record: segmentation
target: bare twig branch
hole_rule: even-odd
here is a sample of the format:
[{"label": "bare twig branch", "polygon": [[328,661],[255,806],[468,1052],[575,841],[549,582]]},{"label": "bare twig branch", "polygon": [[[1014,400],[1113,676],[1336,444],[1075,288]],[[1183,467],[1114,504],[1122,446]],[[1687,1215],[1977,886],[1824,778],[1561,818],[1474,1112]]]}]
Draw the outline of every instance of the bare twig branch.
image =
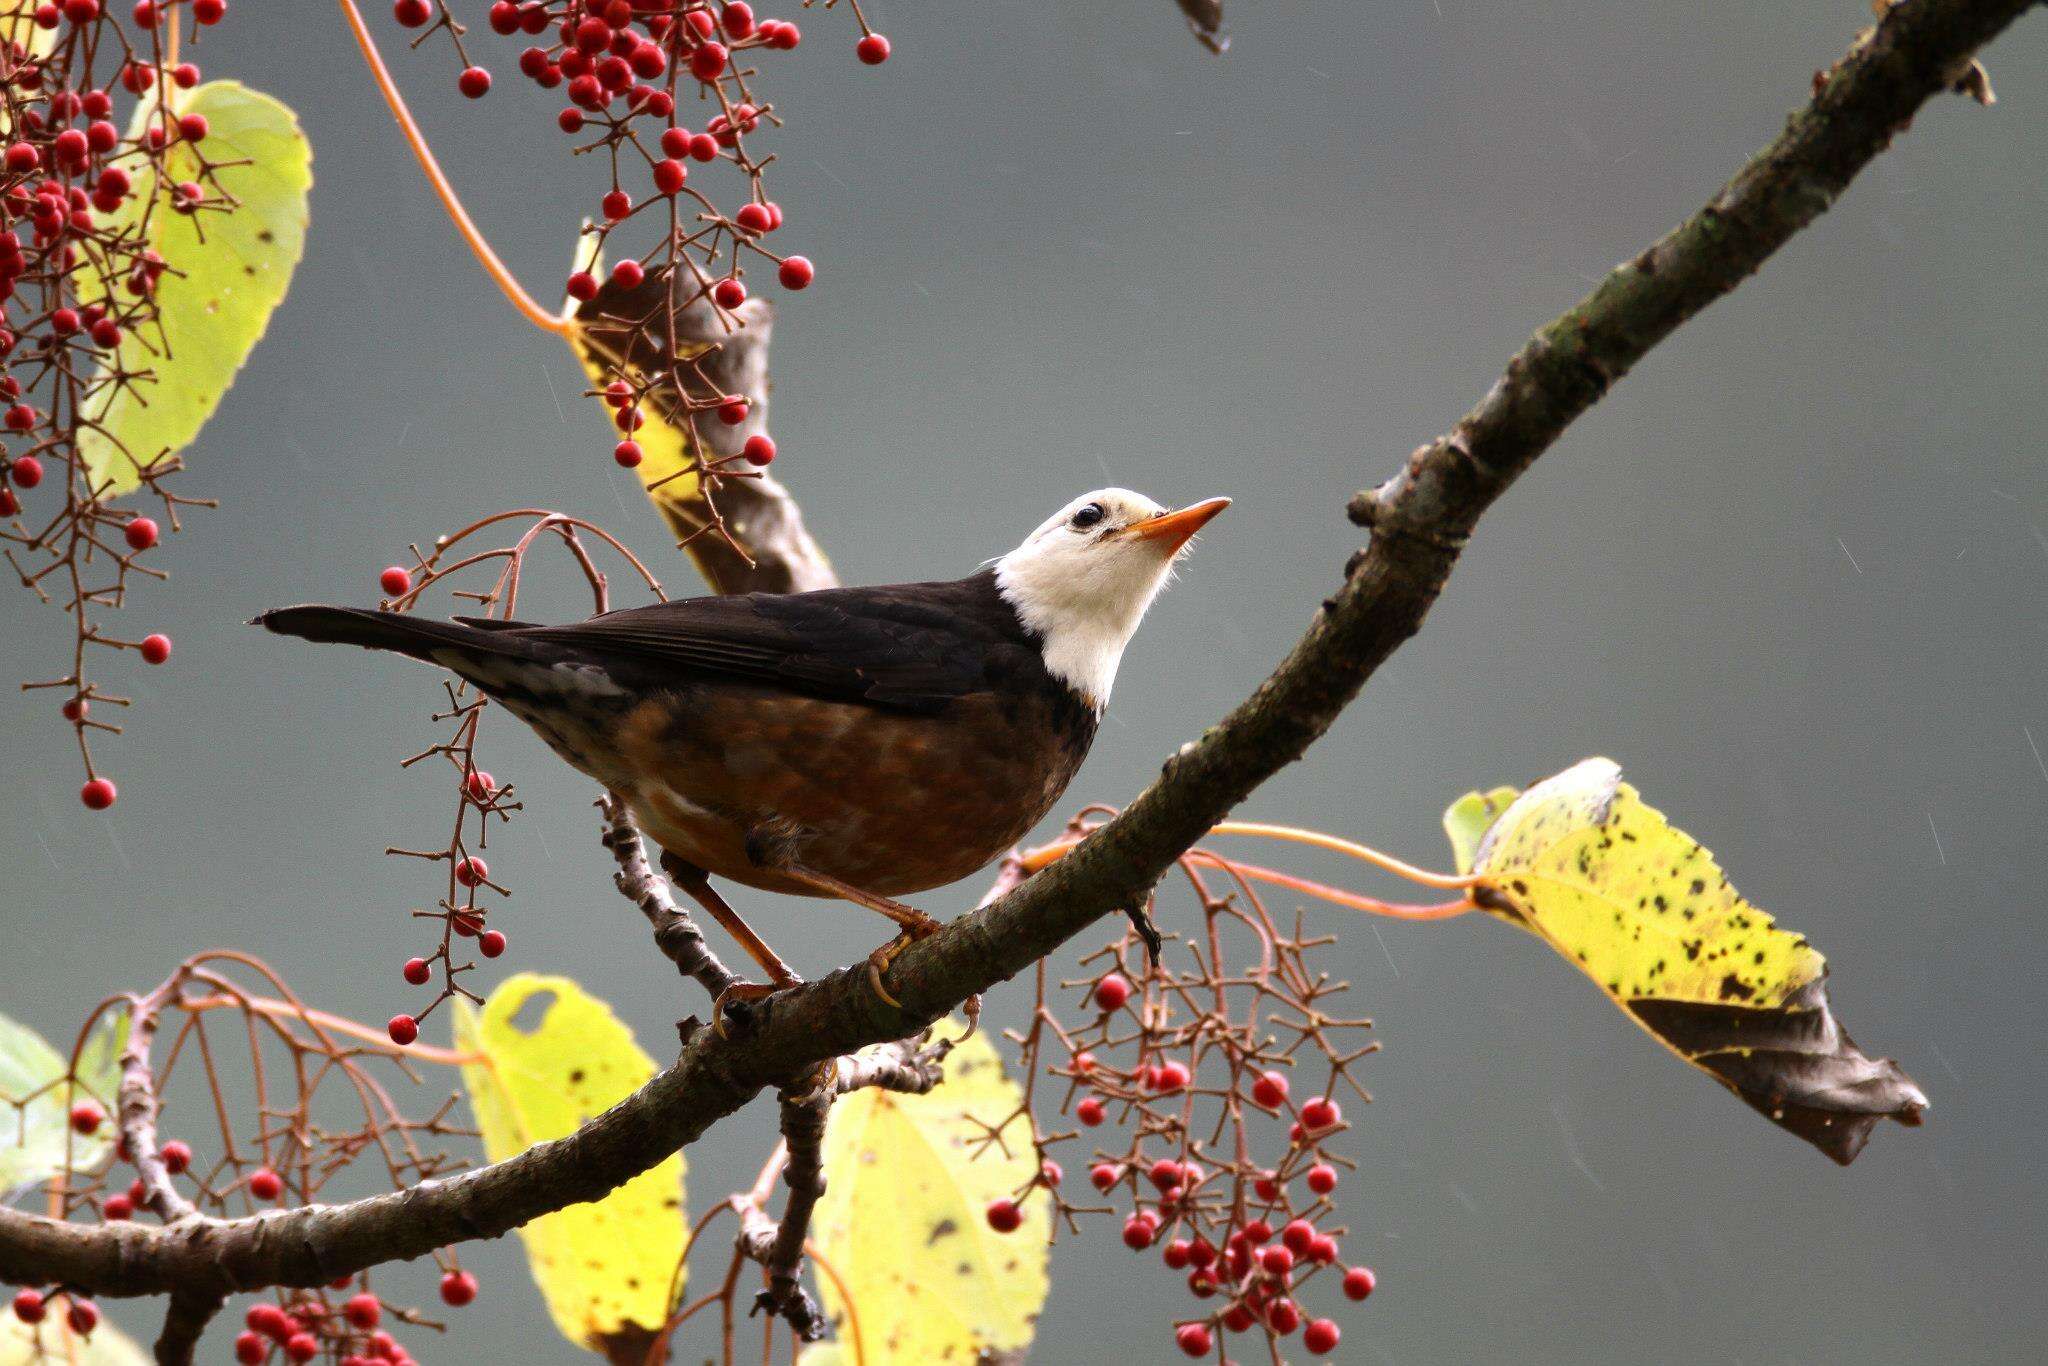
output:
[{"label": "bare twig branch", "polygon": [[714,955],[691,916],[675,902],[666,880],[652,868],[646,855],[643,841],[622,800],[609,794],[598,802],[608,824],[601,841],[611,852],[620,869],[613,880],[621,893],[645,915],[653,929],[657,947],[678,966],[679,971],[697,981],[714,1001],[728,988],[741,980]]}]

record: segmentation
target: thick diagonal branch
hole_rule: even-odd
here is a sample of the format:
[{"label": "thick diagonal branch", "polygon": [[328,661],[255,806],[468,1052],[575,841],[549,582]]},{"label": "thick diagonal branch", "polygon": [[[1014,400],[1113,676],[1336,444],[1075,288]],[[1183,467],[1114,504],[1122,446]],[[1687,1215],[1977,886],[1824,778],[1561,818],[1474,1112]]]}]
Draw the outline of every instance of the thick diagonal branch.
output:
[{"label": "thick diagonal branch", "polygon": [[1237,802],[1321,736],[1382,661],[1418,628],[1481,513],[1586,409],[1666,334],[1742,281],[1824,209],[1930,98],[1961,80],[1974,54],[2035,0],[1904,0],[1824,79],[1808,106],[1703,209],[1532,339],[1488,396],[1444,438],[1418,449],[1394,479],[1353,501],[1353,515],[1373,532],[1294,650],[1247,701],[1169,760],[1153,786],[1070,854],[998,900],[906,949],[889,969],[893,1007],[859,971],[842,971],[764,1002],[742,1032],[697,1031],[674,1066],[574,1134],[489,1167],[339,1207],[309,1206],[232,1221],[189,1219],[159,1230],[122,1222],[88,1229],[0,1208],[0,1280],[67,1283],[107,1296],[318,1283],[386,1261],[420,1256],[453,1241],[499,1235],[542,1214],[601,1195],[688,1144],[756,1095],[866,1045],[906,1037],[974,994],[1020,971],[1102,916],[1130,904]]}]

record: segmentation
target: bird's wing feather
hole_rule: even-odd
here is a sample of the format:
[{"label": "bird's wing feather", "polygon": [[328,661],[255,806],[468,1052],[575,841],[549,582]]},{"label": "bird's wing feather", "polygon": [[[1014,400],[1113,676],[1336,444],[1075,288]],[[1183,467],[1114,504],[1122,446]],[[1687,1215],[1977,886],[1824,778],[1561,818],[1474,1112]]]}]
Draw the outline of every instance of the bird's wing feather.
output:
[{"label": "bird's wing feather", "polygon": [[989,597],[970,580],[957,584],[917,584],[793,594],[691,599],[617,611],[571,625],[512,628],[613,671],[650,672],[673,681],[728,679],[810,695],[908,711],[935,711],[947,702],[988,688],[991,663],[1026,649]]}]

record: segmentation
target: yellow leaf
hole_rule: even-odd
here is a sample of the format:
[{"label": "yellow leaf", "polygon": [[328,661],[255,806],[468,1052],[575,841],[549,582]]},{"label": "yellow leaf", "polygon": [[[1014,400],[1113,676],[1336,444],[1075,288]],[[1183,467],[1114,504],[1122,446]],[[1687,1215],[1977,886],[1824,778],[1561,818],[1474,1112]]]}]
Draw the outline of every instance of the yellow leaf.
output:
[{"label": "yellow leaf", "polygon": [[[1635,1021],[1686,1061],[1708,1072],[1762,1113],[1845,1164],[1854,1158],[1881,1117],[1917,1124],[1927,1099],[1893,1063],[1863,1056],[1832,1016],[1825,987],[1826,961],[1804,938],[1739,896],[1707,850],[1644,802],[1612,761],[1595,757],[1526,790],[1484,831],[1472,861],[1485,882],[1473,898],[1491,913],[1536,934],[1601,986]],[[1472,814],[1452,822],[1469,795],[1445,819],[1455,844],[1471,826]]]},{"label": "yellow leaf", "polygon": [[[463,1079],[490,1160],[502,1161],[542,1141],[566,1136],[641,1086],[654,1074],[654,1064],[608,1007],[568,978],[522,973],[501,984],[479,1012],[459,997],[455,1003],[455,1044],[460,1051],[484,1054],[485,1062],[462,1066]],[[662,1326],[668,1314],[670,1283],[680,1260],[686,1231],[683,1213],[683,1163],[680,1153],[593,1203],[571,1206],[520,1228],[531,1270],[560,1331],[576,1344],[601,1353],[607,1335]],[[551,995],[537,1026],[528,1033],[514,1020],[529,1003]]]},{"label": "yellow leaf", "polygon": [[[1009,1351],[1028,1346],[1049,1287],[1047,1257],[1051,1214],[1043,1194],[1024,1202],[1022,1228],[999,1235],[985,1222],[986,1205],[1021,1189],[1037,1168],[1026,1121],[1018,1115],[1003,1132],[1009,1148],[981,1146],[986,1128],[1012,1118],[1023,1097],[985,1036],[977,1034],[958,1046],[946,1061],[944,1082],[928,1095],[914,1097],[872,1088],[858,1091],[834,1105],[824,1142],[827,1188],[814,1213],[813,1239],[845,1279],[858,1316],[866,1366],[972,1366],[980,1353]],[[806,1353],[805,1361],[855,1361],[843,1300],[831,1278],[820,1276],[820,1289],[839,1336],[835,1354]]]},{"label": "yellow leaf", "polygon": [[81,1338],[72,1333],[65,1322],[65,1302],[59,1299],[50,1305],[48,1315],[41,1324],[33,1326],[21,1323],[11,1312],[0,1313],[0,1366],[146,1366],[149,1358],[138,1345],[103,1317],[89,1337]]},{"label": "yellow leaf", "polygon": [[[202,115],[210,122],[204,153],[217,164],[221,193],[236,202],[231,212],[178,213],[170,205],[173,183],[199,177],[198,153],[187,142],[175,142],[167,154],[167,181],[146,177],[110,222],[147,214],[147,241],[170,265],[155,289],[159,327],[126,331],[113,358],[118,369],[151,372],[153,378],[126,385],[102,384],[87,403],[95,426],[81,426],[77,442],[90,470],[120,494],[139,486],[138,467],[186,448],[213,413],[284,296],[304,249],[312,151],[290,107],[234,81],[215,81],[177,96],[176,113]],[[159,108],[152,100],[137,106],[138,129]],[[81,302],[91,302],[90,272],[82,273]]]},{"label": "yellow leaf", "polygon": [[1453,847],[1455,868],[1460,875],[1469,873],[1480,841],[1486,832],[1519,795],[1518,790],[1510,786],[1502,786],[1483,793],[1478,791],[1468,792],[1449,807],[1443,817],[1443,825]]}]

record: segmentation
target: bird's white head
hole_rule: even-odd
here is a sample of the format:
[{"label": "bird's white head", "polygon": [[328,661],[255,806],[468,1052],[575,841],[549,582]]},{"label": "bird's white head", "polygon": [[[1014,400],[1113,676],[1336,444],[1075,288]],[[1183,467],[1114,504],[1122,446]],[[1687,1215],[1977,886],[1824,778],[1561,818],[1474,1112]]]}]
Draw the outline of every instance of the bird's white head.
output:
[{"label": "bird's white head", "polygon": [[1169,581],[1173,564],[1197,531],[1230,503],[1228,498],[1213,498],[1170,512],[1140,493],[1111,487],[1078,497],[1034,530],[1023,543],[995,562],[997,587],[1028,628],[1041,637],[1047,669],[1099,709],[1106,706],[1122,652],[1152,601]]}]

